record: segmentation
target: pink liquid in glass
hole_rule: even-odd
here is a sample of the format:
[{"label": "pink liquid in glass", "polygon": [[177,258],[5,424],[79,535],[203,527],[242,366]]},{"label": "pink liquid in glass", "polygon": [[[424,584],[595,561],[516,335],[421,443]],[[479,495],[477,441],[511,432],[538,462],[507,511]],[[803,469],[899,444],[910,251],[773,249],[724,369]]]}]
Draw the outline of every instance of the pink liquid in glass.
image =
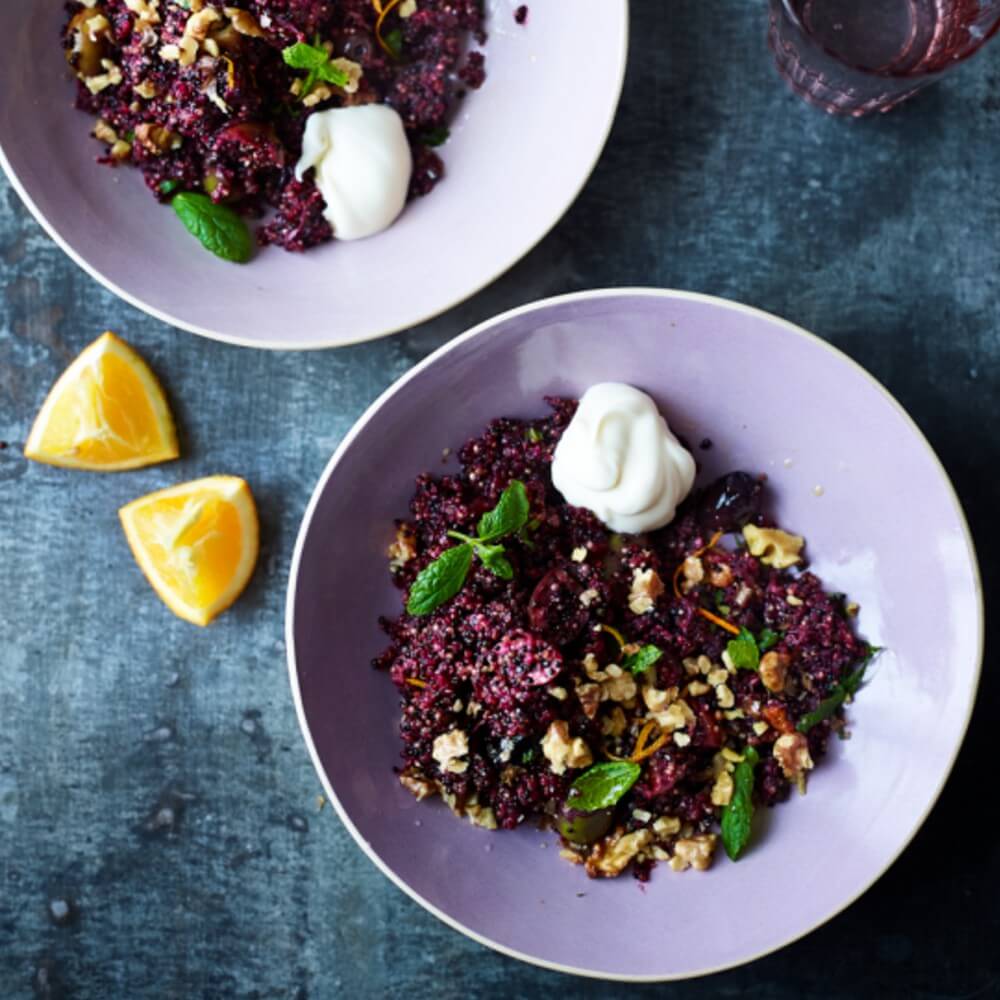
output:
[{"label": "pink liquid in glass", "polygon": [[1000,27],[1000,0],[771,0],[770,42],[779,69],[797,94],[831,112],[855,115],[888,110],[973,53]]}]

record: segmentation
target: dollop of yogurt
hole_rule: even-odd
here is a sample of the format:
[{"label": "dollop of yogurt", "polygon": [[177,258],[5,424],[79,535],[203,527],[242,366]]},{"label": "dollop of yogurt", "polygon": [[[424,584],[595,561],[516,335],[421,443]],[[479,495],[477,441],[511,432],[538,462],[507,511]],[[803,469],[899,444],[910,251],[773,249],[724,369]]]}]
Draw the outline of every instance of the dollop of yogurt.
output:
[{"label": "dollop of yogurt", "polygon": [[303,138],[302,153],[294,172],[299,182],[310,168],[315,168],[315,182],[326,203],[324,214],[339,240],[360,239],[382,231],[392,224],[405,206],[413,166],[411,152],[400,115],[387,105],[374,103],[326,110],[312,114],[307,121]]},{"label": "dollop of yogurt", "polygon": [[678,442],[651,398],[640,390],[623,383],[600,383],[589,388],[582,396],[576,412],[555,448],[551,469],[553,484],[569,504],[588,509],[613,531],[632,534],[655,530],[669,523],[675,516],[677,506],[693,487],[696,471],[694,457]]}]

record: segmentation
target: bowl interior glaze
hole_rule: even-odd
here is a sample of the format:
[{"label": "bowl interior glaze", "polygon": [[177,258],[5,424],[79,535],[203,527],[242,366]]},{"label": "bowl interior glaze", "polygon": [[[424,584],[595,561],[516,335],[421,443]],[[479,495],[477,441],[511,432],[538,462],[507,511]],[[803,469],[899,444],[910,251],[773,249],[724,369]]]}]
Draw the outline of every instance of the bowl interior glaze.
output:
[{"label": "bowl interior glaze", "polygon": [[[962,739],[976,690],[981,656],[982,610],[977,566],[963,515],[944,471],[914,424],[885,390],[848,358],[794,326],[755,310],[692,294],[613,291],[570,296],[515,310],[472,331],[418,366],[375,404],[345,439],[318,486],[299,537],[288,604],[288,642],[293,690],[316,765],[346,825],[381,869],[438,916],[487,944],[536,963],[601,977],[661,979],[688,976],[741,963],[785,944],[830,918],[873,883],[906,845],[935,801]],[[852,739],[833,742],[830,757],[812,774],[808,795],[757,817],[752,848],[737,865],[720,856],[709,873],[674,874],[660,865],[646,888],[629,878],[596,883],[558,858],[555,836],[525,826],[515,833],[490,833],[456,820],[439,801],[419,804],[397,784],[391,770],[398,760],[397,698],[390,681],[367,664],[385,645],[376,617],[398,614],[401,598],[390,582],[384,555],[396,517],[404,515],[417,472],[442,469],[442,447],[456,448],[497,415],[533,416],[545,412],[543,394],[578,394],[595,381],[627,381],[654,395],[673,428],[693,443],[710,436],[712,449],[698,452],[702,480],[734,467],[767,474],[779,523],[805,535],[812,566],[827,583],[861,603],[861,634],[885,649],[850,714]],[[761,907],[761,900],[794,900],[794,905]]]}]

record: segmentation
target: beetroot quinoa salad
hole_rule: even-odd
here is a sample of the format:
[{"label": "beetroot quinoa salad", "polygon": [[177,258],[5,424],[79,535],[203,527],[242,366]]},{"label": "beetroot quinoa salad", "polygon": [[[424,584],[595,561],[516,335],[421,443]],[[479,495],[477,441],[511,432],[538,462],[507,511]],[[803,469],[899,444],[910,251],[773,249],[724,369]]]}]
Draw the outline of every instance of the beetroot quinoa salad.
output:
[{"label": "beetroot quinoa salad", "polygon": [[[103,164],[137,166],[154,196],[165,203],[181,192],[203,194],[247,217],[274,216],[257,230],[257,242],[300,252],[333,239],[321,194],[309,174],[298,182],[293,175],[310,115],[331,108],[384,102],[400,114],[413,157],[409,197],[429,194],[445,172],[436,148],[448,139],[447,123],[455,102],[485,81],[484,55],[467,44],[485,44],[484,15],[479,0],[71,0],[62,40],[68,59],[77,76],[77,107],[96,118],[93,134],[104,146]],[[287,51],[302,46],[297,67],[289,64]]]},{"label": "beetroot quinoa salad", "polygon": [[843,707],[857,691],[874,650],[852,628],[858,609],[806,569],[802,538],[776,528],[768,516],[766,479],[735,471],[687,497],[670,525],[644,535],[614,534],[587,509],[569,506],[551,484],[552,453],[577,409],[576,400],[552,398],[552,415],[538,420],[497,419],[459,451],[459,473],[418,478],[408,520],[398,522],[389,566],[410,610],[382,623],[392,643],[374,663],[388,672],[401,697],[402,785],[420,799],[439,794],[454,812],[487,829],[511,829],[531,819],[560,831],[564,857],[596,877],[614,877],[629,869],[644,881],[658,860],[677,870],[709,868],[719,841],[736,860],[748,845],[753,808],[786,801],[793,787],[804,793],[808,773],[824,756],[831,736],[847,737]]}]

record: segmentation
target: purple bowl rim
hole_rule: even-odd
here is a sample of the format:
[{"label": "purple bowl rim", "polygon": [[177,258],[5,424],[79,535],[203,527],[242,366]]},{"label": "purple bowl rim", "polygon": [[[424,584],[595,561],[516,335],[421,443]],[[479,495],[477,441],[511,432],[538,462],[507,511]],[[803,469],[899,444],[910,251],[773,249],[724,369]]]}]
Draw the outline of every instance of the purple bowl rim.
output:
[{"label": "purple bowl rim", "polygon": [[[345,436],[324,469],[306,507],[293,553],[286,599],[285,639],[289,679],[297,718],[309,755],[326,793],[340,819],[357,844],[378,869],[415,902],[450,927],[478,943],[504,955],[547,970],[604,981],[651,983],[692,979],[736,968],[777,952],[818,929],[852,905],[874,885],[902,855],[933,810],[952,771],[969,726],[981,678],[985,636],[984,597],[977,553],[966,515],[950,477],[928,439],[907,411],[880,381],[846,353],[806,329],[762,309],[712,295],[679,290],[648,287],[613,287],[575,292],[541,299],[506,311],[480,323],[441,346],[401,376],[368,407]],[[838,360],[851,367],[883,395],[926,450],[952,500],[965,542],[976,598],[976,662],[961,728],[945,769],[924,810],[879,872],[864,886],[817,921],[775,945],[732,962],[680,974],[654,975],[613,974],[551,962],[513,949],[472,930],[422,897],[385,863],[356,828],[332,787],[311,737],[300,690],[295,652],[294,622],[297,578],[304,546],[318,503],[339,463],[370,420],[391,396],[454,349],[514,317],[547,310],[565,303],[631,296],[635,297],[695,301],[764,319],[793,335],[821,346]]]},{"label": "purple bowl rim", "polygon": [[39,209],[18,177],[0,142],[0,167],[16,193],[36,221],[63,252],[86,273],[118,298],[150,316],[178,329],[230,345],[272,351],[309,351],[347,347],[380,339],[429,321],[455,308],[491,285],[537,247],[554,229],[573,205],[590,179],[608,143],[620,103],[628,65],[630,10],[628,0],[617,0],[622,20],[621,47],[618,53],[617,77],[613,84],[614,98],[610,105],[601,140],[595,147],[590,162],[580,176],[579,184],[571,190],[542,227],[535,238],[492,273],[452,301],[382,332],[351,339],[323,343],[309,342],[303,343],[253,340],[199,326],[180,319],[150,305],[123,289],[69,245],[57,228]]}]

